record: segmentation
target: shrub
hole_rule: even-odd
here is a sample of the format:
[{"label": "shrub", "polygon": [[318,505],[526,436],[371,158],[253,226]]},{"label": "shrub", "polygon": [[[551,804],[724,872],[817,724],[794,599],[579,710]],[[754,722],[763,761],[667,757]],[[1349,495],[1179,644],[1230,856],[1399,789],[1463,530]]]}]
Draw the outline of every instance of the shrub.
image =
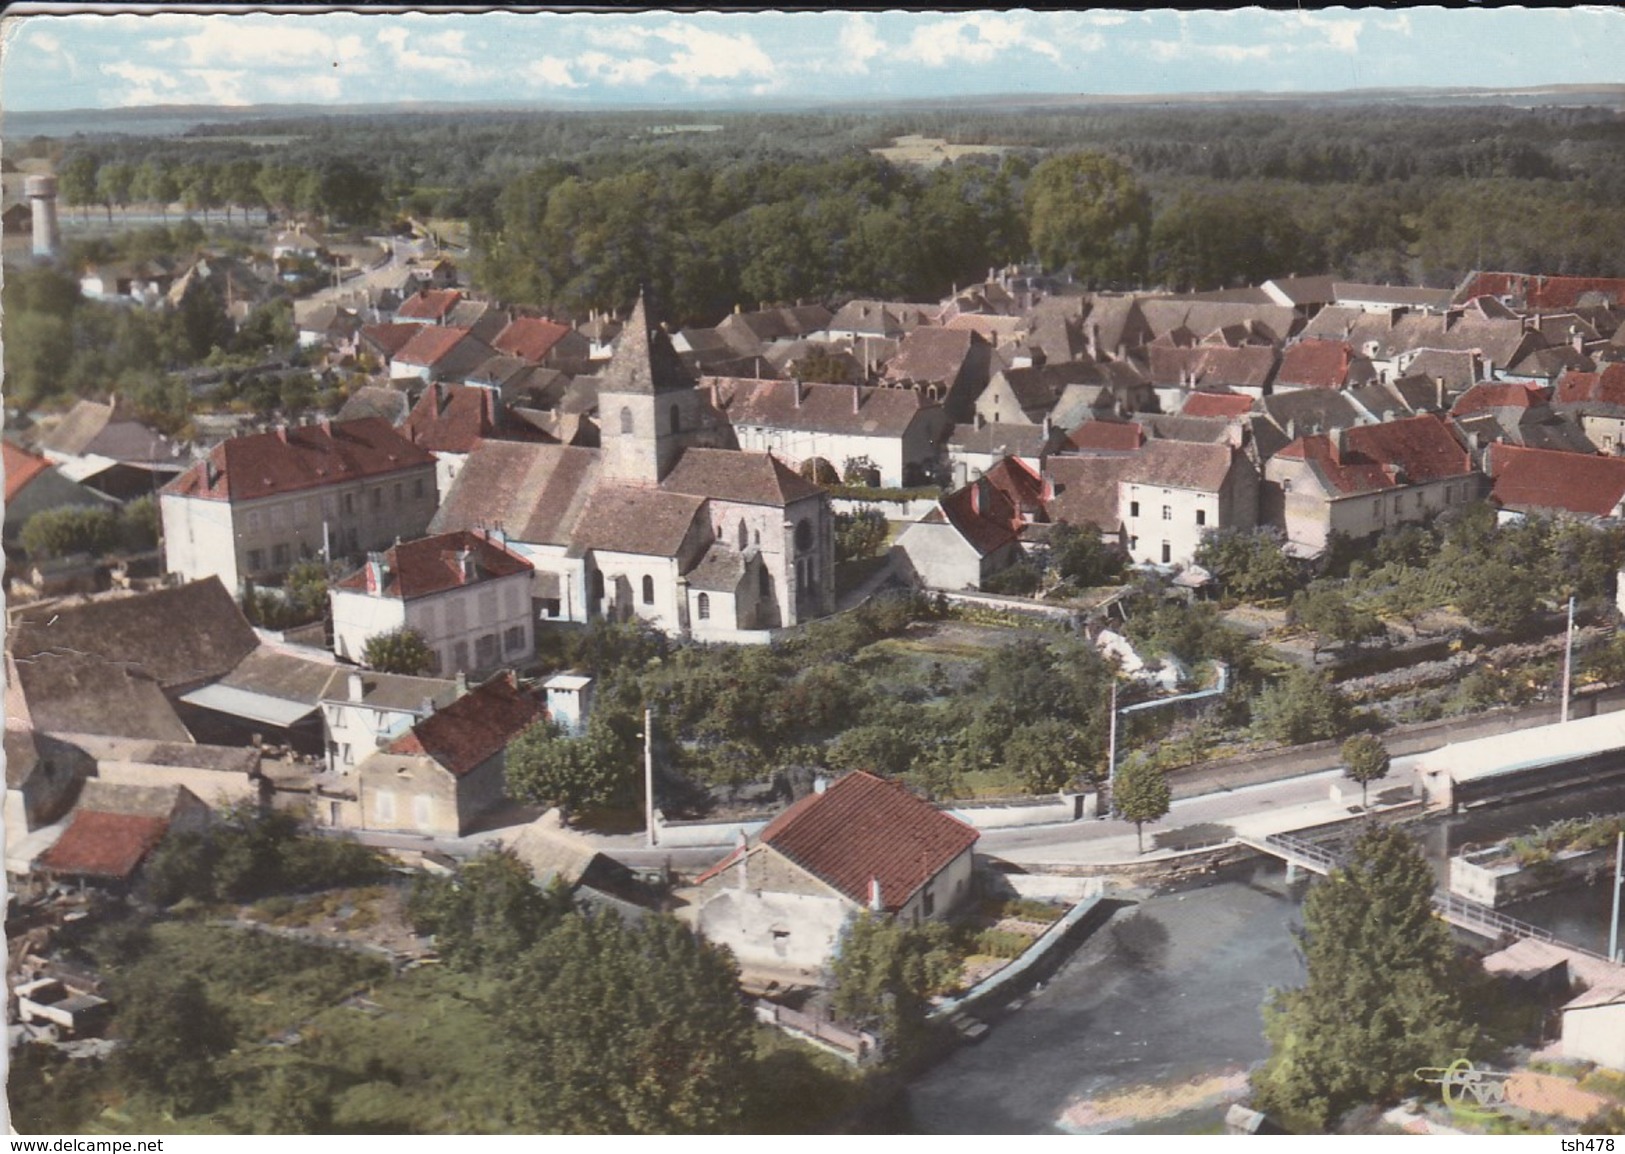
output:
[{"label": "shrub", "polygon": [[974,952],[994,957],[1012,959],[1019,957],[1031,944],[1032,939],[1018,932],[989,928],[978,933],[974,941]]}]

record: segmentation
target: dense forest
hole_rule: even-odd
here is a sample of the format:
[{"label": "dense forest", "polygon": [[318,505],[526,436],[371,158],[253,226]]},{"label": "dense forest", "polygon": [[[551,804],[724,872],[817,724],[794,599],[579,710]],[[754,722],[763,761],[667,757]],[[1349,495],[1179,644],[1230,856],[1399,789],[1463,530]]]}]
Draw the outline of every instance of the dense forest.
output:
[{"label": "dense forest", "polygon": [[[55,155],[65,201],[82,212],[160,201],[202,212],[317,213],[338,224],[368,225],[397,214],[470,221],[476,284],[497,296],[570,314],[624,305],[640,283],[656,287],[677,323],[710,323],[737,303],[864,295],[935,299],[996,264],[1052,255],[1034,179],[1065,154],[1105,154],[1121,168],[1128,194],[1145,205],[1105,258],[1074,245],[1079,278],[1100,286],[1211,289],[1282,275],[1330,272],[1358,279],[1447,285],[1474,267],[1579,275],[1625,275],[1625,125],[1611,108],[1423,107],[1393,103],[1352,106],[1179,105],[1026,110],[937,108],[891,113],[710,114],[481,112],[315,117],[214,125],[163,138],[104,136],[18,142],[22,155]],[[932,168],[890,161],[872,152],[908,133],[991,150]]]}]

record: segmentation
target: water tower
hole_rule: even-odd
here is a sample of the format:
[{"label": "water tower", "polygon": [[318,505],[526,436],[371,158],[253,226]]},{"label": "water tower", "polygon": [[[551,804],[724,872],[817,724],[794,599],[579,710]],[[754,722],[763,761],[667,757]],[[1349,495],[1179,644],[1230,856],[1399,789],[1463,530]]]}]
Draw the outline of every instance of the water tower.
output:
[{"label": "water tower", "polygon": [[60,251],[60,233],[57,215],[57,181],[55,176],[45,175],[31,175],[25,179],[25,192],[31,206],[33,237],[33,255],[39,260],[54,260]]}]

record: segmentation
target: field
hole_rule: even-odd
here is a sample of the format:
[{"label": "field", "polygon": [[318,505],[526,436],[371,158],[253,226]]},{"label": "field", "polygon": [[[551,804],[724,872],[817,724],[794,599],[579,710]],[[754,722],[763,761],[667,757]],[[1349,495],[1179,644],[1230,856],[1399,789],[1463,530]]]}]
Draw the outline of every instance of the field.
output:
[{"label": "field", "polygon": [[892,163],[934,168],[966,156],[981,155],[999,156],[1010,150],[1006,146],[950,144],[946,139],[910,134],[895,138],[891,147],[871,149],[872,153]]}]

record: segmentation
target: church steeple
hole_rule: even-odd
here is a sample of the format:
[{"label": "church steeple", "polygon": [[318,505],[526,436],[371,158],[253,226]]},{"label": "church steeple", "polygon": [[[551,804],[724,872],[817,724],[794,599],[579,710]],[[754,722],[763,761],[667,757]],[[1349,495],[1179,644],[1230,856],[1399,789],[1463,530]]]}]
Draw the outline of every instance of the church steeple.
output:
[{"label": "church steeple", "polygon": [[681,360],[665,330],[649,322],[645,293],[641,291],[617,342],[612,358],[603,375],[599,393],[654,395],[696,387],[696,379]]}]

